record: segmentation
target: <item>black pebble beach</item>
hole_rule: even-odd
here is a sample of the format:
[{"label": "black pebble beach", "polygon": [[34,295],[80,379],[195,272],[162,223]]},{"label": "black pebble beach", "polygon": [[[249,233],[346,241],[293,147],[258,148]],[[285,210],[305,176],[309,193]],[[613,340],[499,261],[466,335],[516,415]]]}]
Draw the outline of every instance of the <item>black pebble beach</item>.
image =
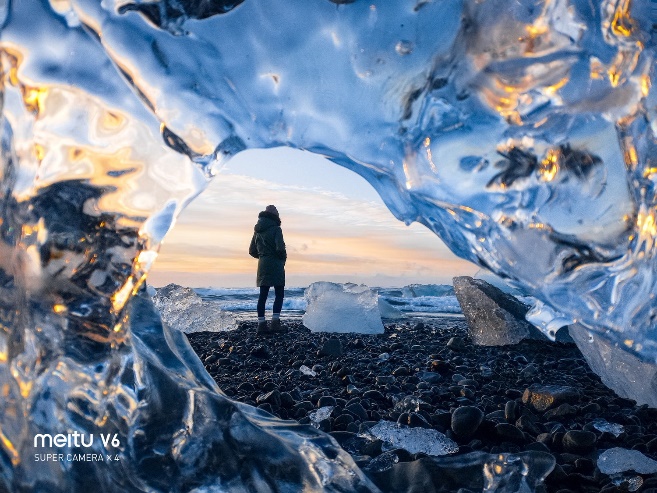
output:
[{"label": "black pebble beach", "polygon": [[[627,481],[601,473],[595,462],[601,450],[617,447],[637,450],[657,461],[657,410],[614,395],[589,368],[575,345],[526,340],[516,345],[496,347],[474,346],[469,339],[466,322],[458,319],[435,319],[423,322],[411,321],[386,324],[382,335],[312,333],[298,321],[284,321],[285,332],[264,336],[256,335],[255,322],[243,322],[235,331],[188,334],[190,343],[219,387],[231,398],[261,408],[283,419],[292,419],[304,424],[311,423],[310,414],[321,407],[334,406],[330,416],[316,424],[342,444],[367,475],[385,492],[447,491],[438,477],[395,478],[394,474],[409,474],[400,464],[422,461],[426,456],[401,450],[383,451],[379,440],[356,439],[358,435],[383,419],[408,426],[430,428],[444,433],[459,445],[458,456],[476,451],[492,453],[548,452],[554,456],[557,464],[540,490],[560,493],[636,491],[646,493],[657,493],[657,475],[626,473]],[[618,437],[593,426],[600,419],[623,426],[624,430]],[[384,472],[377,466],[388,458],[398,465]],[[404,409],[404,398],[418,398],[419,405]],[[409,485],[400,491],[399,484]]]}]

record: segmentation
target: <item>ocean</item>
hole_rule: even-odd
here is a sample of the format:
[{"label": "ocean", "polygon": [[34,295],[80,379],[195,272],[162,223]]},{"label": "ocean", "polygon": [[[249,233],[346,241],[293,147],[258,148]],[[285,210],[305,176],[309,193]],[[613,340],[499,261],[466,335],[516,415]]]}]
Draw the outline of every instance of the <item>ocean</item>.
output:
[{"label": "ocean", "polygon": [[[446,290],[448,294],[441,294],[440,290],[435,295],[411,296],[407,287],[403,288],[372,288],[378,291],[379,297],[406,315],[411,318],[462,317],[462,313],[457,300],[452,291]],[[233,312],[238,319],[249,319],[255,317],[256,306],[259,293],[259,288],[193,288],[205,301],[217,303],[224,310]],[[304,295],[305,287],[286,287],[282,315],[292,318],[301,317],[305,312],[307,305]],[[266,308],[270,314],[272,308],[274,295],[273,288],[270,292]]]}]

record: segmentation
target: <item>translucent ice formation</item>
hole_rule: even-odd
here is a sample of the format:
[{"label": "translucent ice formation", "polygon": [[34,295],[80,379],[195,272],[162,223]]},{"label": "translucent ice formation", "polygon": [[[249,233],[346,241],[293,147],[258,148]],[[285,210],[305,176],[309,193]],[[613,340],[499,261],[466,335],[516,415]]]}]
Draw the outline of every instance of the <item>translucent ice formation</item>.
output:
[{"label": "translucent ice formation", "polygon": [[206,302],[190,288],[172,284],[159,289],[153,298],[153,302],[160,312],[163,321],[173,328],[188,333],[207,331],[214,332],[235,329],[235,316],[219,308],[216,303]]},{"label": "translucent ice formation", "polygon": [[606,432],[612,434],[616,437],[620,436],[624,431],[624,426],[616,423],[611,423],[601,418],[592,421],[592,424],[595,429],[602,432]]},{"label": "translucent ice formation", "polygon": [[620,473],[627,471],[634,471],[641,474],[653,474],[657,473],[657,461],[649,458],[639,451],[616,447],[603,451],[598,458],[597,465],[602,473],[610,475]]},{"label": "translucent ice formation", "polygon": [[305,375],[308,376],[314,377],[317,376],[317,373],[307,366],[305,365],[301,365],[299,369],[300,372]]},{"label": "translucent ice formation", "polygon": [[403,313],[388,302],[384,299],[378,296],[378,306],[381,318],[393,320],[401,319],[404,317]]},{"label": "translucent ice formation", "polygon": [[374,471],[370,472],[376,483],[391,491],[404,491],[410,483],[417,491],[476,491],[484,493],[529,493],[537,490],[556,464],[554,457],[550,454],[544,452],[528,451],[515,454],[488,454],[481,452],[472,452],[464,455],[424,458],[411,462],[390,461]]},{"label": "translucent ice formation", "polygon": [[515,344],[526,338],[537,338],[542,337],[541,333],[528,323],[524,317],[529,308],[512,296],[489,284],[485,281],[467,276],[463,276],[454,278],[455,293],[468,324],[470,337],[476,345],[497,346]]},{"label": "translucent ice formation", "polygon": [[363,436],[369,436],[383,440],[385,448],[390,449],[400,448],[412,453],[423,453],[433,456],[439,456],[457,452],[459,447],[455,442],[448,438],[443,434],[433,429],[404,427],[392,422],[381,420],[367,431]]},{"label": "translucent ice formation", "polygon": [[309,417],[314,426],[318,427],[320,422],[329,418],[332,413],[334,406],[324,406],[311,413],[310,413]]},{"label": "translucent ice formation", "polygon": [[534,454],[526,452],[518,454],[500,454],[489,458],[483,467],[485,482],[483,493],[527,493],[534,491],[534,487],[540,484],[547,475],[554,468],[556,461],[547,454],[543,453]]},{"label": "translucent ice formation", "polygon": [[351,283],[343,284],[327,282],[314,282],[307,288],[304,295],[307,302],[307,307],[302,319],[304,325],[314,332],[358,333],[379,334],[384,332],[378,301],[378,296],[377,292],[364,285],[358,285]]},{"label": "translucent ice formation", "polygon": [[[399,220],[421,222],[439,235],[454,252],[506,278],[543,303],[534,314],[548,326],[551,314],[560,312],[623,348],[653,362],[657,354],[656,270],[657,203],[655,55],[657,12],[650,0],[528,0],[356,1],[258,0],[202,2],[187,0],[7,0],[0,2],[1,117],[0,122],[0,384],[0,455],[3,489],[83,490],[87,488],[149,490],[190,489],[209,485],[228,491],[255,489],[352,491],[373,489],[320,432],[280,424],[217,393],[178,334],[169,334],[141,301],[131,302],[176,216],[228,157],[247,147],[287,145],[320,153],[367,178]],[[31,462],[33,433],[75,433],[113,432],[121,444],[119,463],[101,467]],[[167,415],[159,406],[173,395],[181,404]]]},{"label": "translucent ice formation", "polygon": [[575,326],[570,326],[569,333],[585,358],[590,368],[601,378],[602,382],[619,396],[635,400],[639,405],[645,404],[657,409],[657,364],[643,361],[636,356],[610,343],[596,334],[590,334]]}]

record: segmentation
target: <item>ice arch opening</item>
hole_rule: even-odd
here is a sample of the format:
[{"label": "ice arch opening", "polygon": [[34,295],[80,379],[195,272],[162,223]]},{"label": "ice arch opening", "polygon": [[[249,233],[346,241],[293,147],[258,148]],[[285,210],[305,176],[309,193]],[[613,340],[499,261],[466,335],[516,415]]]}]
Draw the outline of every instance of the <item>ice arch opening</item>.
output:
[{"label": "ice arch opening", "polygon": [[407,226],[395,219],[371,186],[357,175],[316,155],[288,148],[243,151],[228,162],[199,197],[184,210],[167,236],[148,279],[150,284],[161,286],[170,282],[195,287],[253,287],[256,266],[252,258],[246,253],[258,212],[269,203],[277,204],[282,215],[284,233],[289,255],[286,270],[287,286],[304,287],[315,281],[352,282],[381,287],[399,287],[413,283],[451,283],[452,277],[459,275],[474,275],[477,267],[454,256],[435,235],[417,223]]}]

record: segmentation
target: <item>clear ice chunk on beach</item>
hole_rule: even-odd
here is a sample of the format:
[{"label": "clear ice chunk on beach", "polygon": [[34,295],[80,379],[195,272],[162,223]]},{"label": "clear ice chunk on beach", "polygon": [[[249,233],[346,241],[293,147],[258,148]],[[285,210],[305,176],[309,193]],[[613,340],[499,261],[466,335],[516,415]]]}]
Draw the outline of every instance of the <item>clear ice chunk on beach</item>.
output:
[{"label": "clear ice chunk on beach", "polygon": [[315,377],[318,374],[306,365],[301,365],[299,369],[299,371],[303,374],[307,376]]},{"label": "clear ice chunk on beach", "polygon": [[310,421],[314,426],[318,426],[320,422],[325,420],[329,418],[333,412],[334,406],[324,406],[309,414]]},{"label": "clear ice chunk on beach", "polygon": [[402,413],[405,412],[416,412],[420,409],[421,400],[415,396],[409,395],[396,402],[394,406],[394,411]]},{"label": "clear ice chunk on beach", "polygon": [[606,432],[612,434],[616,437],[620,436],[624,431],[624,426],[616,423],[611,423],[601,418],[593,421],[592,424],[595,429],[602,432]]},{"label": "clear ice chunk on beach", "polygon": [[598,335],[593,333],[589,333],[584,327],[574,325],[569,327],[569,333],[583,355],[592,371],[597,374],[605,385],[615,392],[618,396],[634,400],[639,405],[644,404],[657,409],[657,365],[640,359],[627,351],[608,342]]},{"label": "clear ice chunk on beach", "polygon": [[433,429],[404,427],[392,422],[381,420],[360,436],[381,439],[384,443],[384,447],[388,450],[400,448],[412,453],[424,453],[431,456],[440,456],[450,454],[457,452],[459,448],[457,444],[443,434]]},{"label": "clear ice chunk on beach", "polygon": [[153,302],[158,309],[164,322],[173,328],[186,333],[202,332],[204,331],[215,332],[235,329],[236,320],[233,314],[223,310],[215,303],[203,301],[199,295],[192,289],[174,284],[170,284],[158,290],[153,298]]},{"label": "clear ice chunk on beach", "polygon": [[540,336],[540,332],[526,321],[524,317],[529,308],[514,297],[502,291],[485,281],[466,276],[454,277],[454,286],[457,298],[467,321],[471,338],[476,345],[493,346],[516,344],[526,338]]},{"label": "clear ice chunk on beach", "polygon": [[633,492],[639,490],[643,484],[643,477],[636,475],[628,475],[620,474],[612,478],[612,483],[621,489],[618,491],[626,491]]},{"label": "clear ice chunk on beach", "polygon": [[657,461],[653,460],[637,450],[632,450],[619,447],[608,449],[601,453],[597,461],[597,466],[603,474],[612,475],[629,471],[634,471],[640,474],[653,474],[657,473]]},{"label": "clear ice chunk on beach", "polygon": [[375,334],[382,334],[384,330],[379,309],[378,296],[377,292],[365,285],[359,285],[351,283],[342,284],[329,282],[314,282],[306,289],[304,295],[308,305],[307,309],[302,319],[304,325],[314,332],[358,333]]},{"label": "clear ice chunk on beach", "polygon": [[378,301],[378,305],[380,313],[381,319],[398,320],[404,318],[404,314],[398,309],[384,299],[379,297]]}]

